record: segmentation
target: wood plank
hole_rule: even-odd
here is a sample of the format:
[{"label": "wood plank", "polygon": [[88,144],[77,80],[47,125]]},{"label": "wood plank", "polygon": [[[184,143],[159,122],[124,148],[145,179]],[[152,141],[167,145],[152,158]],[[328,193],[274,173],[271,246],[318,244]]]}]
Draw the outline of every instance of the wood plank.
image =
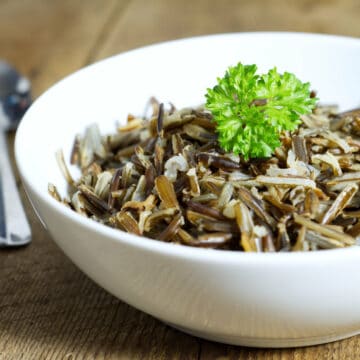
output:
[{"label": "wood plank", "polygon": [[351,338],[323,345],[298,348],[282,349],[260,349],[221,345],[212,342],[204,341],[201,342],[201,354],[200,359],[209,360],[263,360],[341,360],[360,359],[360,336]]},{"label": "wood plank", "polygon": [[96,59],[100,59],[132,48],[152,43],[184,37],[215,33],[246,31],[294,31],[327,33],[354,36],[360,36],[359,14],[360,10],[360,2],[356,0],[322,0],[318,1],[308,0],[274,0],[270,1],[262,0],[233,0],[215,1],[201,0],[193,1],[189,0],[179,1],[155,0],[151,1],[135,0],[127,7],[124,15],[109,34],[106,42],[99,47]]},{"label": "wood plank", "polygon": [[121,14],[122,8],[128,0],[87,0],[86,2],[79,0],[23,0],[19,1],[6,1],[0,4],[0,42],[1,56],[9,61],[30,78],[32,82],[34,95],[37,96],[58,80],[83,66],[86,62],[91,52],[112,19],[113,14]]}]

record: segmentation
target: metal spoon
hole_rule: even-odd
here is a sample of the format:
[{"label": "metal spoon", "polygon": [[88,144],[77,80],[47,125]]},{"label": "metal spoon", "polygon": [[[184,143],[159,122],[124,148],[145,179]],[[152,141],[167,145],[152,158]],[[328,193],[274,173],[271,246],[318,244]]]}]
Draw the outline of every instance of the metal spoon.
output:
[{"label": "metal spoon", "polygon": [[25,245],[31,241],[31,230],[22,205],[11,166],[6,141],[6,130],[15,130],[23,115],[31,103],[30,86],[29,80],[22,76],[11,66],[7,63],[0,60],[0,247],[9,247]]}]

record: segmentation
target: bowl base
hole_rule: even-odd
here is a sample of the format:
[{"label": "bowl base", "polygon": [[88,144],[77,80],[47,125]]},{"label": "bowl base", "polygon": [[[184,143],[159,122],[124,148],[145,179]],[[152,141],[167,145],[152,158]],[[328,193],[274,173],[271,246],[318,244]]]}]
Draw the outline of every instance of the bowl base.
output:
[{"label": "bowl base", "polygon": [[246,337],[213,333],[209,333],[186,328],[166,322],[170,326],[178,330],[188,334],[194,336],[208,340],[228,344],[248,347],[267,348],[285,348],[318,345],[344,339],[360,334],[359,330],[348,332],[328,335],[324,336],[296,338],[266,338]]}]

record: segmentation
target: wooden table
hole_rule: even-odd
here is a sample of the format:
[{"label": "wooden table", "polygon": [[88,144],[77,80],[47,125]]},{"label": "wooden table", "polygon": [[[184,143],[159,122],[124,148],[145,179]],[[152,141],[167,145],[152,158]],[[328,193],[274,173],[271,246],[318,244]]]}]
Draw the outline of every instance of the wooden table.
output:
[{"label": "wooden table", "polygon": [[[189,336],[173,329],[121,302],[96,285],[78,270],[61,252],[41,225],[30,206],[19,184],[33,232],[33,243],[28,247],[16,250],[0,250],[0,360],[13,359],[181,359],[295,359],[360,359],[360,336],[320,346],[281,350],[244,348],[218,344]],[[51,0],[0,0],[0,56],[11,62],[31,79],[35,98],[59,79],[83,66],[113,54],[139,46],[165,40],[209,33],[262,30],[299,31],[329,33],[360,36],[360,0],[292,0],[227,0],[223,1],[189,0],[170,1],[164,0]],[[13,135],[8,138],[12,146]]]}]

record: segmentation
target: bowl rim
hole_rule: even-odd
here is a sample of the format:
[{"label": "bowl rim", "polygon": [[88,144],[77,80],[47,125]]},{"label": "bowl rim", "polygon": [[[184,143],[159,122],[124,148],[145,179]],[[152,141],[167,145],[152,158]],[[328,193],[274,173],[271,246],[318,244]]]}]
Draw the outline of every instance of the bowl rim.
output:
[{"label": "bowl rim", "polygon": [[166,41],[153,43],[116,54],[81,68],[56,82],[37,98],[24,116],[17,130],[15,140],[15,160],[22,180],[25,185],[25,189],[29,188],[43,203],[58,215],[64,217],[71,222],[76,223],[83,227],[105,236],[110,240],[117,243],[122,243],[145,250],[175,257],[183,257],[196,259],[202,261],[224,262],[225,260],[232,263],[241,261],[250,264],[255,264],[260,261],[266,264],[296,264],[297,260],[312,263],[325,260],[330,262],[341,259],[348,259],[353,256],[357,257],[360,253],[360,246],[356,246],[339,249],[333,249],[310,252],[275,252],[261,253],[201,248],[165,242],[128,233],[105,225],[83,216],[68,208],[57,201],[45,191],[36,186],[22,164],[21,138],[25,135],[23,128],[34,110],[46,95],[69,79],[77,76],[100,64],[102,66],[108,62],[113,61],[124,56],[132,55],[138,52],[149,51],[153,48],[164,47],[182,42],[203,41],[224,37],[272,37],[281,38],[289,37],[334,42],[345,42],[360,47],[360,38],[340,35],[299,32],[268,31],[255,31],[251,32],[239,32],[221,33],[182,38]]}]

